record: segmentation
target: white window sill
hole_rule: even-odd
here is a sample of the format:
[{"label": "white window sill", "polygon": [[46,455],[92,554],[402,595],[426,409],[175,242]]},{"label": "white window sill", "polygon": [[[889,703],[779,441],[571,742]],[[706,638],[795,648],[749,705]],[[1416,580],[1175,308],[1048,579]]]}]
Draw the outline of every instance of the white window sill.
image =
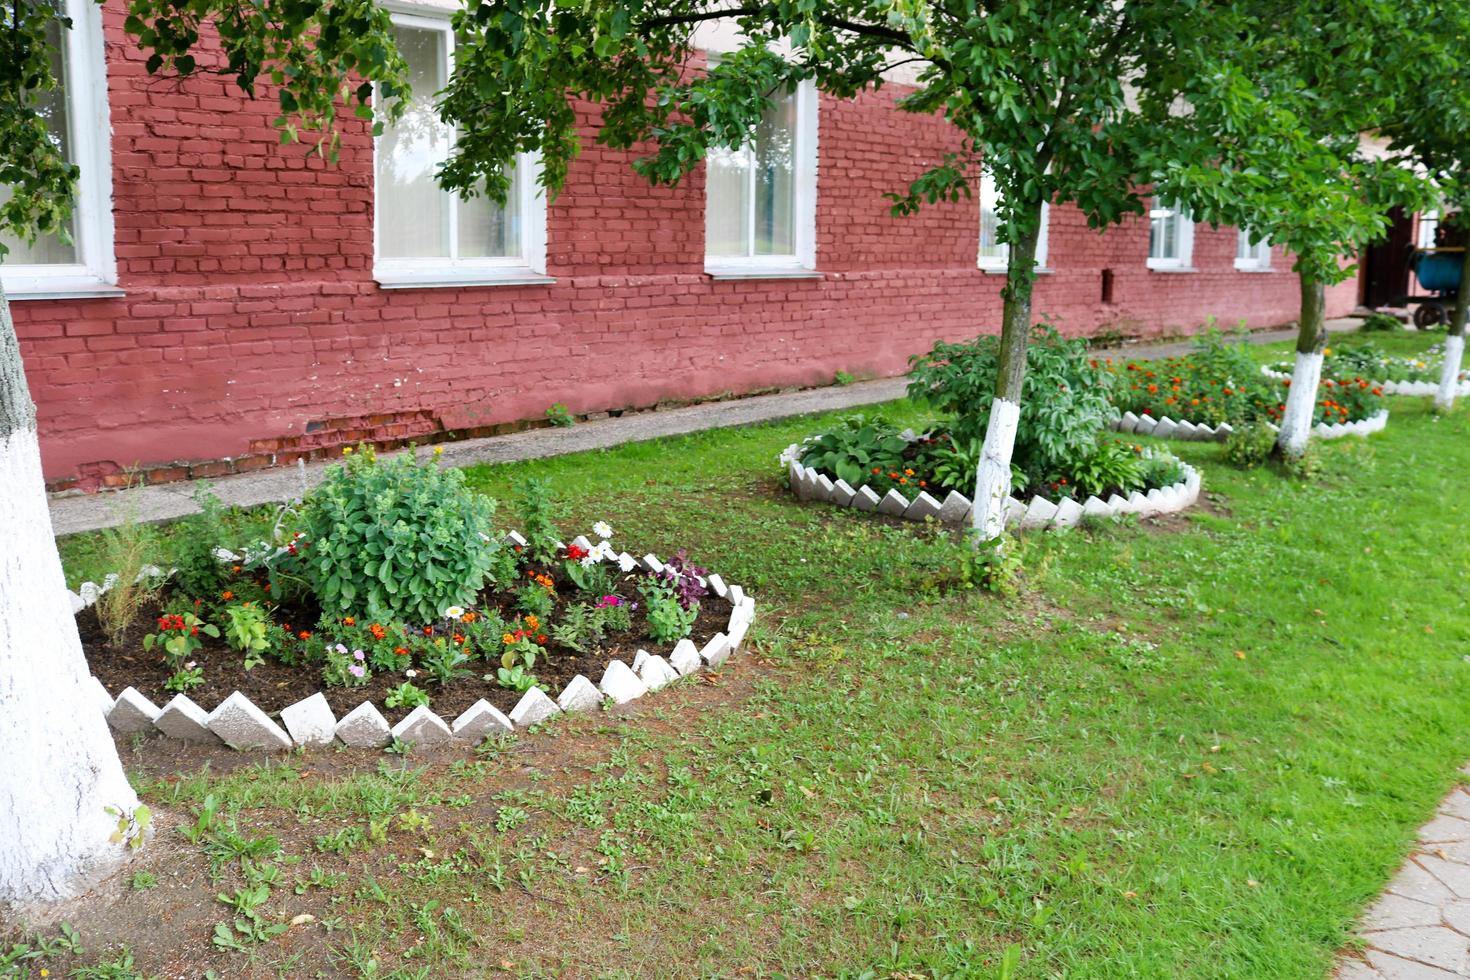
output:
[{"label": "white window sill", "polygon": [[12,279],[7,277],[4,283],[7,301],[34,301],[76,299],[97,299],[122,297],[126,293],[115,284],[94,276],[37,277],[19,276]]},{"label": "white window sill", "polygon": [[558,280],[526,267],[516,267],[502,271],[466,272],[403,272],[375,269],[374,278],[381,289],[419,289],[488,287],[500,286],[551,285]]},{"label": "white window sill", "polygon": [[705,273],[713,279],[718,280],[789,279],[824,279],[824,274],[819,271],[800,266],[718,265],[706,265]]},{"label": "white window sill", "polygon": [[[985,275],[1006,276],[1009,270],[1005,267],[979,266],[979,270]],[[1053,267],[1042,266],[1034,269],[1035,275],[1053,275],[1056,271]]]},{"label": "white window sill", "polygon": [[1247,265],[1236,264],[1234,270],[1244,273],[1270,273],[1279,271],[1269,266]]},{"label": "white window sill", "polygon": [[1192,273],[1197,273],[1200,271],[1197,267],[1180,265],[1149,265],[1149,271],[1153,272],[1169,274]]}]

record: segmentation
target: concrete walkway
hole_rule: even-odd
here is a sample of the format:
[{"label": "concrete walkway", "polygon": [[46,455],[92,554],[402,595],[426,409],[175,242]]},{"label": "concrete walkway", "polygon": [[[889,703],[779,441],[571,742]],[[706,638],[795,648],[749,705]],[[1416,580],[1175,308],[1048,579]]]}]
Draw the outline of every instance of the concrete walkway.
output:
[{"label": "concrete walkway", "polygon": [[[1420,830],[1416,849],[1380,898],[1365,912],[1359,936],[1366,945],[1362,953],[1342,959],[1333,980],[1446,980],[1470,977],[1470,791],[1459,785],[1444,800],[1433,819]],[[1461,771],[1470,776],[1470,764]]]},{"label": "concrete walkway", "polygon": [[[902,377],[736,399],[581,423],[569,428],[539,428],[500,436],[443,444],[443,460],[453,466],[517,461],[612,447],[621,444],[724,427],[754,424],[819,412],[854,408],[901,398],[906,391],[906,379]],[[196,484],[182,482],[145,486],[116,492],[54,497],[49,505],[54,532],[59,536],[114,526],[129,516],[143,523],[176,519],[199,511],[192,498]],[[212,490],[226,505],[247,506],[284,502],[298,497],[319,481],[327,463],[319,462],[225,477],[212,482]],[[1185,339],[1166,343],[1124,347],[1108,353],[1131,358],[1164,358],[1189,351],[1193,341]],[[1261,344],[1293,339],[1295,329],[1257,331],[1250,342]],[[1328,329],[1339,332],[1357,328],[1357,319],[1330,320]]]}]

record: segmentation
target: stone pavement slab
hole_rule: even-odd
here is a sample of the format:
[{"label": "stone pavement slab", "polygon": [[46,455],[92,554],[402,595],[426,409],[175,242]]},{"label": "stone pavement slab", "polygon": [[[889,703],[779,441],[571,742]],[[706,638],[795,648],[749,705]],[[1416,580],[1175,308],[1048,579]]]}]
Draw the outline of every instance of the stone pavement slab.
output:
[{"label": "stone pavement slab", "polygon": [[[717,428],[763,423],[812,413],[854,408],[899,399],[906,393],[907,378],[897,377],[826,387],[708,402],[673,409],[648,411],[578,424],[567,428],[539,428],[493,437],[442,444],[444,463],[455,466],[508,462],[562,455]],[[144,523],[172,520],[199,512],[193,498],[197,483],[179,482],[138,487],[105,493],[56,495],[49,504],[54,533],[59,536],[116,526],[127,513]],[[282,503],[297,498],[321,481],[327,462],[260,470],[213,480],[210,489],[227,505],[243,507]],[[1109,351],[1109,355],[1132,358],[1157,358],[1186,353],[1194,341],[1188,338],[1174,341],[1124,346]],[[1294,338],[1294,329],[1258,331],[1250,335],[1250,343],[1267,343]],[[1357,319],[1329,320],[1330,331],[1355,330]]]},{"label": "stone pavement slab", "polygon": [[1342,958],[1334,974],[1334,980],[1435,980],[1439,978],[1470,978],[1470,849],[1457,845],[1465,839],[1468,826],[1461,816],[1470,811],[1470,791],[1458,785],[1442,802],[1435,817],[1421,829],[1417,847],[1377,901],[1365,913],[1359,930],[1364,952]]}]

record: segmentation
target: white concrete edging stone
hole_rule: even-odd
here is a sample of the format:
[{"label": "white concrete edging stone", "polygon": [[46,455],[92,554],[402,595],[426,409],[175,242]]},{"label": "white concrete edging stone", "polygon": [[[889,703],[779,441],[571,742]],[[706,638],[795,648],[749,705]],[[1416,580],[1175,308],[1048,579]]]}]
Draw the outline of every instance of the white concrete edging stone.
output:
[{"label": "white concrete edging stone", "polygon": [[[1385,395],[1417,396],[1432,396],[1438,393],[1438,382],[1425,380],[1386,380],[1382,381],[1368,381],[1371,386],[1380,387]],[[1263,365],[1261,369],[1262,374],[1271,379],[1283,381],[1291,378],[1291,373],[1279,371]],[[1457,396],[1470,396],[1470,378],[1457,382],[1456,389]]]},{"label": "white concrete edging stone", "polygon": [[[732,609],[725,629],[707,640],[702,652],[689,637],[678,642],[668,659],[641,651],[636,674],[621,661],[611,660],[602,673],[624,681],[614,691],[600,690],[581,674],[573,678],[555,700],[535,687],[526,692],[507,717],[482,698],[450,723],[422,705],[391,728],[375,705],[367,700],[337,720],[320,691],[278,712],[284,727],[238,691],[234,692],[212,711],[206,711],[181,694],[161,708],[130,686],[113,699],[94,676],[99,703],[113,728],[123,733],[154,732],[176,739],[226,744],[238,749],[260,748],[278,750],[340,742],[346,746],[379,749],[396,737],[422,746],[457,741],[473,743],[487,736],[525,730],[559,714],[597,709],[607,698],[623,704],[707,667],[715,667],[740,649],[755,617],[756,601],[738,585],[727,585],[721,577],[711,573],[705,583],[712,594],[731,603]],[[70,595],[75,613],[92,606],[117,580],[112,574],[101,585],[89,582]],[[665,565],[652,553],[636,560],[625,554],[617,558],[625,571],[662,569]],[[525,539],[513,530],[504,537],[509,544],[524,544]],[[150,566],[143,574],[163,574]]]},{"label": "white concrete edging stone", "polygon": [[[1112,424],[1115,431],[1146,436],[1198,441],[1225,441],[1235,431],[1228,422],[1215,427],[1184,421],[1176,421],[1166,417],[1156,420],[1147,413],[1140,416],[1126,412]],[[1385,429],[1388,418],[1388,409],[1382,409],[1367,418],[1347,423],[1316,423],[1312,430],[1314,436],[1325,440],[1347,436],[1365,436]],[[1279,428],[1271,423],[1267,423],[1273,429]]]},{"label": "white concrete edging stone", "polygon": [[[1071,527],[1084,518],[1114,518],[1129,514],[1144,516],[1173,513],[1193,505],[1198,499],[1202,482],[1199,470],[1181,462],[1186,478],[1168,487],[1152,489],[1146,493],[1135,491],[1125,498],[1114,493],[1105,501],[1092,495],[1081,503],[1066,497],[1056,502],[1037,496],[1027,503],[1008,496],[1005,505],[1006,525],[1018,524],[1021,529]],[[865,486],[855,491],[843,480],[831,481],[799,461],[800,444],[792,444],[781,456],[787,463],[791,489],[799,499],[816,501],[868,511],[881,508],[865,503],[864,490],[871,498],[878,496]],[[950,491],[942,502],[922,490],[917,497],[902,508],[892,505],[879,511],[915,521],[933,517],[942,523],[969,526],[974,502],[956,491]],[[891,490],[889,495],[878,499],[880,504],[903,498]]]}]

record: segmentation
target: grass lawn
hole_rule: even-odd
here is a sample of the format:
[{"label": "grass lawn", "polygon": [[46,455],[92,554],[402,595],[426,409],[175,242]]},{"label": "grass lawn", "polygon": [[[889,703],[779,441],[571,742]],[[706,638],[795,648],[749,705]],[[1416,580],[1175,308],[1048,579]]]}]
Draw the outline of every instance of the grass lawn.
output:
[{"label": "grass lawn", "polygon": [[[777,482],[776,454],[822,422],[811,418],[469,472],[473,485],[496,497],[525,475],[549,476],[569,503],[568,527],[608,519],[621,546],[667,554],[680,548],[759,597],[754,647],[723,670],[612,712],[556,722],[528,738],[425,757],[323,751],[282,758],[215,757],[215,769],[150,742],[123,746],[143,796],[166,816],[137,868],[149,876],[72,915],[93,964],[127,943],[142,974],[243,976],[978,977],[1006,976],[1324,977],[1364,904],[1378,892],[1470,753],[1470,618],[1461,595],[1470,560],[1463,475],[1470,471],[1470,409],[1436,420],[1422,400],[1395,399],[1385,434],[1324,444],[1321,480],[1296,484],[1269,470],[1233,471],[1215,444],[1169,444],[1204,472],[1208,503],[1183,518],[1028,536],[1023,593],[1006,601],[958,587],[949,535],[792,499]],[[63,542],[73,581],[96,557],[94,537]],[[266,939],[235,912],[244,902],[265,924],[315,916]],[[258,907],[238,892],[276,874]],[[195,818],[208,797],[219,807],[213,820]],[[235,950],[212,944],[218,922]],[[203,827],[191,843],[175,826]],[[919,417],[902,402],[889,415]]]}]

